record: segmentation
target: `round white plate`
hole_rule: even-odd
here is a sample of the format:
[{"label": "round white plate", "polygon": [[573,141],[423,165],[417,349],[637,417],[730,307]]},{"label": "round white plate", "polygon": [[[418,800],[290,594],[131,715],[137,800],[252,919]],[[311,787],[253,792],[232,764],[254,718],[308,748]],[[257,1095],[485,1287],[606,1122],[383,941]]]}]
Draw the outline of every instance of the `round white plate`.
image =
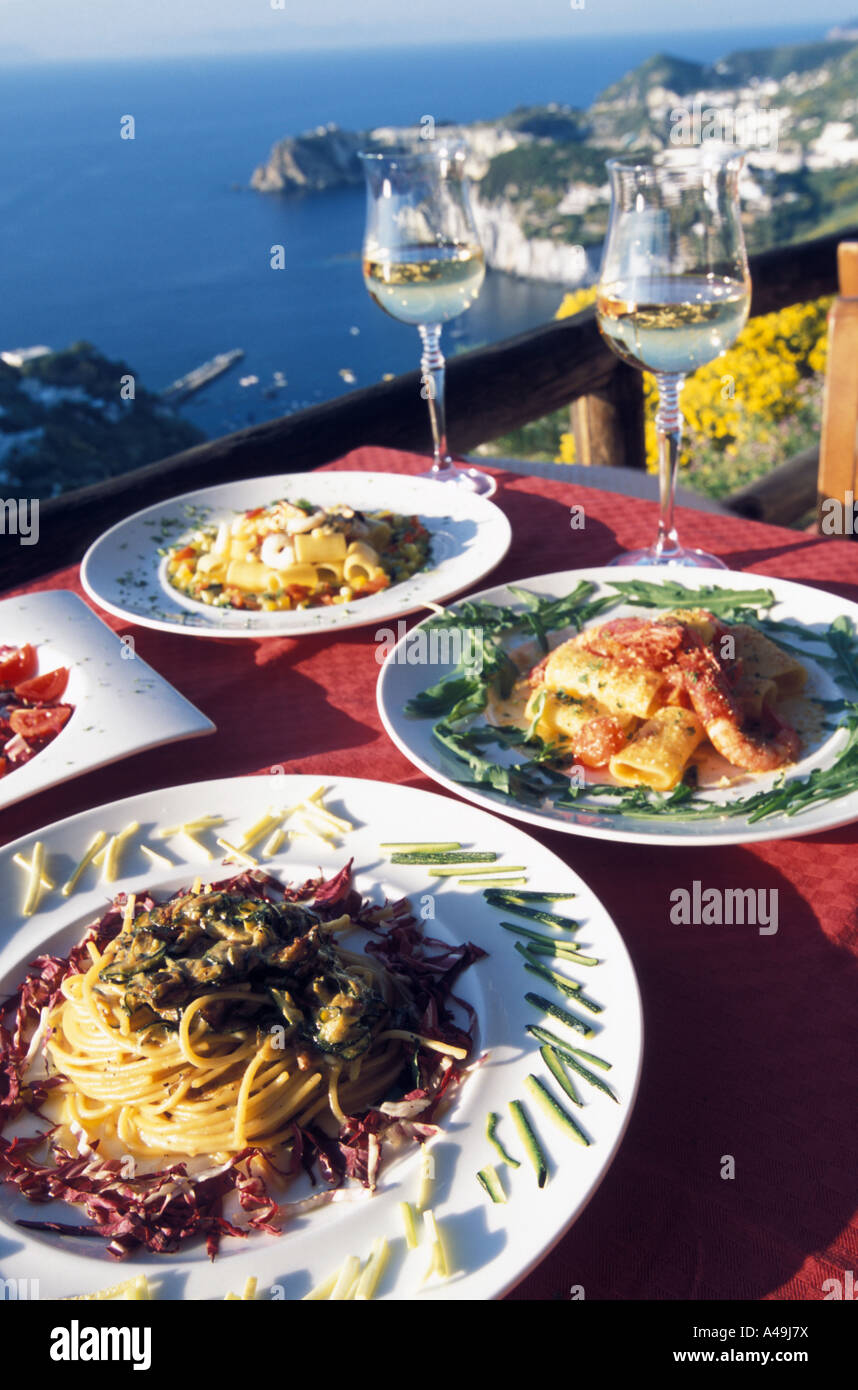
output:
[{"label": "round white plate", "polygon": [[[407,701],[454,669],[453,650],[423,638],[428,661],[415,661],[423,623],[409,632],[388,655],[380,673],[377,688],[378,708],[387,733],[408,759],[439,784],[488,809],[537,826],[597,838],[636,843],[718,845],[792,837],[845,824],[858,818],[858,791],[790,816],[780,814],[752,823],[746,815],[723,815],[723,804],[772,787],[781,774],[747,775],[730,787],[701,793],[712,806],[711,818],[684,821],[666,811],[646,819],[624,815],[605,796],[598,801],[599,813],[583,804],[563,809],[547,798],[539,804],[524,804],[486,786],[462,783],[463,765],[432,736],[433,718],[412,718],[403,713]],[[830,669],[832,654],[823,634],[834,620],[844,615],[858,632],[858,606],[825,592],[766,576],[719,570],[668,570],[651,566],[625,570],[607,568],[561,572],[519,580],[515,586],[552,599],[568,595],[583,579],[595,585],[593,597],[611,593],[613,582],[679,583],[690,589],[716,585],[728,589],[770,589],[776,602],[765,615],[805,630],[803,636],[790,627],[783,639],[796,648],[811,672],[808,691],[824,699],[858,700],[858,690]],[[816,768],[829,768],[847,743],[847,733],[831,724],[786,774],[790,779],[804,777]],[[480,601],[523,609],[524,605],[504,585],[467,596],[469,601]],[[595,619],[594,623],[628,615],[655,616],[659,610],[620,603]],[[567,631],[551,635],[556,642],[573,634]]]},{"label": "round white plate", "polygon": [[[404,615],[470,587],[491,570],[505,555],[511,542],[511,527],[504,513],[490,501],[456,485],[400,474],[348,472],[314,472],[271,476],[197,490],[149,507],[116,524],[91,545],[81,565],[82,584],[94,601],[109,612],[139,624],[164,631],[180,630],[191,635],[237,638],[305,635],[375,623]],[[383,592],[343,604],[283,612],[249,613],[199,604],[173,591],[164,578],[161,553],[197,527],[232,519],[244,510],[269,504],[282,497],[321,505],[346,504],[361,511],[387,508],[399,514],[417,515],[432,534],[431,566]]]},{"label": "round white plate", "polygon": [[[486,1055],[461,1087],[431,1148],[436,1174],[431,1201],[445,1236],[454,1273],[447,1282],[423,1281],[428,1248],[406,1252],[398,1202],[417,1198],[421,1161],[416,1146],[384,1171],[375,1197],[314,1210],[288,1226],[279,1238],[226,1239],[212,1264],[201,1245],[168,1257],[145,1253],[117,1264],[105,1254],[101,1241],[60,1237],[16,1228],[14,1218],[86,1222],[81,1209],[33,1206],[0,1183],[0,1278],[39,1279],[39,1297],[54,1298],[97,1290],[141,1272],[158,1281],[162,1298],[222,1298],[255,1274],[262,1297],[299,1299],[351,1254],[365,1259],[379,1234],[390,1241],[391,1257],[377,1297],[488,1300],[509,1290],[549,1251],[579,1214],[608,1168],[628,1123],[638,1084],[642,1050],[641,1006],[635,975],[620,934],[601,905],[573,871],[524,832],[480,811],[435,793],[341,777],[328,782],[326,805],[355,824],[337,847],[302,839],[264,865],[281,877],[296,880],[337,869],[354,856],[356,887],[377,901],[407,895],[426,922],[427,935],[455,943],[471,940],[490,953],[460,974],[453,989],[477,1010],[476,1055]],[[237,871],[217,861],[182,860],[182,840],[155,841],[155,827],[222,813],[227,826],[202,836],[213,850],[218,833],[233,841],[269,807],[288,807],[317,788],[317,778],[269,775],[198,783],[149,793],[86,812],[38,833],[47,850],[47,871],[61,884],[96,830],[116,831],[136,819],[146,840],[178,861],[175,871],[152,872],[138,848],[126,851],[122,878],[107,891],[91,868],[71,899],[49,893],[29,920],[19,916],[25,874],[11,861],[15,851],[29,854],[35,836],[0,851],[0,895],[9,908],[0,959],[0,994],[13,990],[38,952],[66,954],[116,890],[170,892],[201,874],[214,881]],[[501,863],[526,865],[529,889],[576,892],[577,898],[548,906],[583,922],[579,938],[601,962],[597,967],[568,967],[571,977],[585,980],[588,995],[603,1005],[593,1039],[568,1038],[614,1064],[603,1076],[616,1091],[619,1103],[581,1081],[584,1107],[574,1113],[594,1141],[586,1148],[568,1139],[528,1098],[522,1081],[532,1071],[554,1086],[524,1025],[540,1022],[566,1037],[566,1025],[545,1018],[523,999],[529,989],[566,1001],[551,985],[526,972],[512,936],[498,925],[504,914],[488,906],[479,887],[462,888],[422,867],[392,866],[378,842],[405,838],[458,840],[465,846],[498,851]],[[549,1181],[540,1189],[510,1119],[508,1101],[523,1100],[551,1161]],[[475,1178],[485,1164],[496,1163],[509,1197],[505,1205],[492,1205]],[[484,1135],[489,1111],[502,1114],[499,1133],[522,1167],[504,1167]],[[306,1195],[297,1181],[288,1197]]]}]

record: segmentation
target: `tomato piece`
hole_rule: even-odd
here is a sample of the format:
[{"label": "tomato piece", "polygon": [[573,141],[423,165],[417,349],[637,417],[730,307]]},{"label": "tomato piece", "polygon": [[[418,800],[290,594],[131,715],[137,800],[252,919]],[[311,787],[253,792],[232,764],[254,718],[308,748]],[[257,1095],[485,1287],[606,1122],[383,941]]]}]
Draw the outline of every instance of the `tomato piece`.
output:
[{"label": "tomato piece", "polygon": [[286,584],[284,591],[289,598],[294,602],[302,602],[310,596],[311,591],[309,587],[297,584]]},{"label": "tomato piece", "polygon": [[73,711],[71,706],[61,705],[40,709],[12,709],[9,713],[9,724],[13,731],[26,739],[37,738],[58,733],[66,724]]},{"label": "tomato piece", "polygon": [[369,582],[356,591],[356,596],[361,597],[371,595],[379,592],[389,587],[389,578],[385,575]]},{"label": "tomato piece", "polygon": [[22,682],[14,687],[14,693],[17,698],[35,703],[48,703],[59,699],[63,694],[67,685],[69,673],[68,668],[57,668],[52,671]]},{"label": "tomato piece", "polygon": [[37,656],[35,648],[28,643],[18,649],[14,649],[11,654],[0,661],[0,686],[13,686],[35,675],[37,668]]},{"label": "tomato piece", "polygon": [[0,778],[6,775],[7,769],[7,761],[4,757],[0,757]]},{"label": "tomato piece", "polygon": [[625,746],[626,739],[620,724],[612,716],[601,716],[587,722],[575,736],[573,743],[573,750],[576,757],[585,767],[597,768],[606,765],[611,757]]},{"label": "tomato piece", "polygon": [[196,554],[196,552],[193,546],[188,545],[175,553],[171,558],[175,561],[179,561],[194,558]]}]

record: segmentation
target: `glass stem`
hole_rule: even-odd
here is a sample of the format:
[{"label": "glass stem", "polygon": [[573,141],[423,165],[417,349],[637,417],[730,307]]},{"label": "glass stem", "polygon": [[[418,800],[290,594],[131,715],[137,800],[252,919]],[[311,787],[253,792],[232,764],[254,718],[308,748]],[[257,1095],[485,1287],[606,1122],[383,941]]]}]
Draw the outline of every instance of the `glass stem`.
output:
[{"label": "glass stem", "polygon": [[674,523],[674,505],[676,481],[682,438],[682,418],[679,405],[679,396],[685,377],[677,373],[655,373],[660,398],[655,419],[658,445],[660,512],[658,534],[655,548],[658,555],[668,555],[681,549]]},{"label": "glass stem", "polygon": [[440,348],[441,328],[440,324],[418,326],[423,348],[421,363],[421,394],[428,403],[434,450],[434,469],[440,471],[451,467],[452,463],[447,447],[445,405],[445,360]]}]

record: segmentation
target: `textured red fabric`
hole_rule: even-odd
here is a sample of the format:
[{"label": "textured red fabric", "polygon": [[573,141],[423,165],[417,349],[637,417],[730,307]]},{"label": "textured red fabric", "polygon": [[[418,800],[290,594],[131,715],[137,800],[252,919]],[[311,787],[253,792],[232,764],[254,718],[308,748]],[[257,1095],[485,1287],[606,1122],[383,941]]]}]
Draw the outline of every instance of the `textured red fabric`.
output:
[{"label": "textured red fabric", "polygon": [[[618,922],[639,973],[647,1037],[640,1093],[627,1135],[597,1194],[569,1234],[511,1296],[518,1299],[564,1299],[579,1285],[588,1299],[824,1298],[823,1281],[858,1268],[855,1155],[858,1150],[858,928],[858,859],[854,826],[814,836],[745,847],[655,850],[532,831],[586,879]],[[375,709],[376,651],[371,628],[315,638],[234,642],[163,634],[107,618],[116,631],[133,633],[137,651],[218,724],[215,736],[139,755],[3,812],[3,842],[62,817],[125,795],[180,782],[263,771],[277,763],[290,772],[351,775],[433,788],[386,739]],[[514,540],[508,556],[485,584],[568,568],[592,567],[653,538],[656,504],[509,473],[499,473],[496,500],[513,522]],[[793,579],[858,600],[858,547],[727,517],[679,510],[682,540],[713,550],[733,568]],[[669,921],[669,892],[699,879],[707,887],[778,888],[779,931],[762,937],[752,927],[676,926]],[[330,467],[415,473],[426,470],[425,458],[365,447]],[[77,571],[70,568],[26,588],[80,588]],[[570,505],[585,507],[584,530],[570,529]],[[725,1155],[735,1159],[735,1179],[720,1177]]]}]

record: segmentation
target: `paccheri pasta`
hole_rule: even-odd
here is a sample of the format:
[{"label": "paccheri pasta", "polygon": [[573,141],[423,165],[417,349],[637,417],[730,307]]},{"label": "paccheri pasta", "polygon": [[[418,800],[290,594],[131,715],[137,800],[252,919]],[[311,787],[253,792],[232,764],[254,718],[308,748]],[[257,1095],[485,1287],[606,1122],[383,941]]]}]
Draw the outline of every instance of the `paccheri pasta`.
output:
[{"label": "paccheri pasta", "polygon": [[[7,1084],[0,1108],[3,1122],[27,1108],[49,1117],[56,1128],[24,1139],[0,1139],[0,1174],[36,1201],[58,1197],[85,1208],[93,1224],[85,1228],[26,1222],[42,1229],[104,1235],[117,1256],[142,1243],[155,1250],[175,1249],[186,1236],[203,1233],[215,1247],[220,1234],[247,1234],[222,1218],[219,1197],[231,1190],[253,1215],[248,1225],[278,1230],[280,1209],[265,1185],[278,1173],[288,1177],[320,1153],[327,1176],[337,1183],[344,1172],[374,1187],[383,1137],[394,1124],[405,1137],[426,1137],[439,1104],[472,1046],[470,1034],[456,1024],[446,1002],[451,974],[483,953],[477,947],[426,943],[406,901],[374,908],[352,889],[349,865],[333,878],[290,887],[261,872],[247,872],[215,885],[196,885],[159,903],[149,896],[119,900],[66,959],[42,956],[7,1008],[16,1007],[14,1032],[0,1031],[0,1062]],[[341,938],[358,926],[371,934],[368,950],[346,949]],[[380,1106],[408,1094],[407,1120],[394,1102],[388,1114]]]},{"label": "paccheri pasta", "polygon": [[671,612],[653,621],[626,617],[582,632],[550,653],[530,674],[531,693],[524,715],[537,734],[586,766],[606,769],[619,784],[647,786],[662,793],[678,785],[696,751],[708,743],[736,769],[754,772],[771,771],[797,759],[800,738],[778,713],[779,702],[803,689],[807,674],[804,667],[753,627],[745,624],[728,625],[701,608]]},{"label": "paccheri pasta", "polygon": [[344,505],[318,507],[308,502],[280,501],[244,512],[231,523],[199,528],[168,552],[166,566],[167,582],[186,596],[214,607],[277,611],[334,604],[367,597],[405,579],[426,566],[430,553],[430,534],[417,517],[381,511],[363,513]]}]

